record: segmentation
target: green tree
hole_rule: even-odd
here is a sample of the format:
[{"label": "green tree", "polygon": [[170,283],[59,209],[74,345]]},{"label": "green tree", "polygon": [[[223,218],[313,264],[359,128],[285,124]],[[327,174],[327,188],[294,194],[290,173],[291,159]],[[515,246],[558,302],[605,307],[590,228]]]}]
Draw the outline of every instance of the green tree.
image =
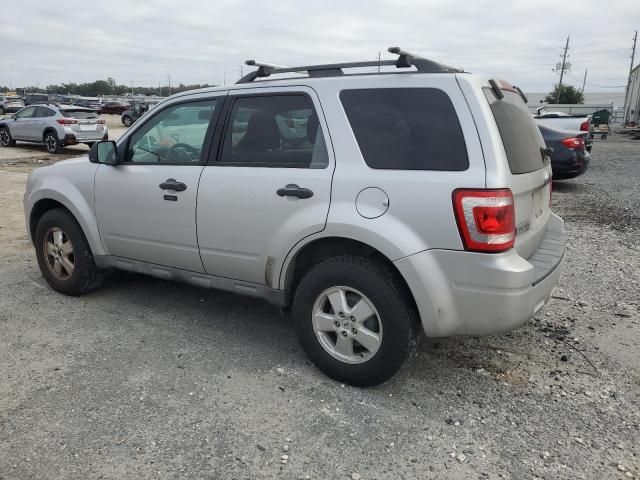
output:
[{"label": "green tree", "polygon": [[559,85],[556,84],[553,91],[546,96],[544,100],[547,103],[556,104],[554,103],[565,104],[580,104],[584,103],[584,97],[582,93],[572,86],[568,85],[563,85],[560,90],[559,102],[556,101],[558,94]]}]

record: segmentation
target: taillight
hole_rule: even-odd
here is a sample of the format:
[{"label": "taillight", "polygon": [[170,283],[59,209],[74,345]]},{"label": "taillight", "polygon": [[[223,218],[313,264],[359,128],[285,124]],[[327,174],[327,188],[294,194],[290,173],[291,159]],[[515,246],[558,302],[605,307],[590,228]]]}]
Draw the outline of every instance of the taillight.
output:
[{"label": "taillight", "polygon": [[580,131],[589,131],[589,120],[582,122],[580,126]]},{"label": "taillight", "polygon": [[572,138],[566,138],[562,140],[562,144],[566,146],[567,148],[571,149],[580,148],[584,148],[585,144],[584,140],[581,138],[570,137]]},{"label": "taillight", "polygon": [[73,119],[65,118],[59,118],[61,119],[56,119],[57,123],[61,124],[62,125],[67,125],[76,124],[78,123],[77,120]]},{"label": "taillight", "polygon": [[508,250],[514,246],[516,233],[515,224],[515,212],[513,195],[510,189],[483,190],[459,189],[453,192],[453,200],[456,219],[462,240],[466,250],[481,252],[500,252]]}]

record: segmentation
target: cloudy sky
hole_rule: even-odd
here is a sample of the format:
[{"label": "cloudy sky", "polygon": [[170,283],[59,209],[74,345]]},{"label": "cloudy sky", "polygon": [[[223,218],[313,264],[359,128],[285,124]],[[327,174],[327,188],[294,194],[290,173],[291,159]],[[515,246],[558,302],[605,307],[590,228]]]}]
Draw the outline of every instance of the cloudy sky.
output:
[{"label": "cloudy sky", "polygon": [[242,61],[252,58],[288,65],[370,59],[375,59],[380,51],[385,58],[387,46],[396,45],[465,69],[506,79],[528,91],[548,91],[559,76],[551,70],[559,60],[567,35],[571,35],[569,57],[572,67],[567,79],[570,84],[579,85],[588,67],[587,92],[623,91],[628,71],[634,30],[640,28],[640,2],[633,0],[536,0],[504,2],[477,0],[369,0],[332,0],[266,1],[225,0],[209,1],[187,0],[127,0],[46,2],[42,0],[2,1],[0,36],[0,85],[19,86],[68,82],[82,82],[113,77],[118,83],[151,86],[166,85],[170,74],[172,83],[230,83],[239,78]]}]

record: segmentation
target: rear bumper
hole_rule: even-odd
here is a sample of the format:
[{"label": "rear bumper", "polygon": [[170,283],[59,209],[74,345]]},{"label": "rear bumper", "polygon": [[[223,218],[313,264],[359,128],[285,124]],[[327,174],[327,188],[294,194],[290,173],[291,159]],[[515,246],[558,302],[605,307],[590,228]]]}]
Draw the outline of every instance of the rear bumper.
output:
[{"label": "rear bumper", "polygon": [[521,258],[514,249],[498,254],[486,254],[462,251],[430,250],[406,257],[394,262],[407,282],[416,302],[425,332],[430,338],[461,334],[490,334],[504,332],[517,328],[529,320],[545,305],[559,281],[565,246],[562,219],[552,213],[545,236],[538,250],[528,259]]},{"label": "rear bumper", "polygon": [[565,157],[557,159],[552,159],[553,179],[564,179],[576,177],[585,173],[589,166],[591,158],[589,152],[579,153],[572,151],[571,154]]}]

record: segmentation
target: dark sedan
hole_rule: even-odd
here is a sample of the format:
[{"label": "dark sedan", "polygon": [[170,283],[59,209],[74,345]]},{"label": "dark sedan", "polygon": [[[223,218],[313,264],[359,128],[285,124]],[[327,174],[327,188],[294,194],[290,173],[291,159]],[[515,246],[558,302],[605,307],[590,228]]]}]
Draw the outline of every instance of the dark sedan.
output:
[{"label": "dark sedan", "polygon": [[99,112],[101,114],[113,114],[122,115],[122,113],[130,108],[129,104],[125,103],[117,102],[106,102],[101,108]]},{"label": "dark sedan", "polygon": [[551,159],[554,180],[574,178],[586,172],[590,162],[590,155],[586,148],[586,138],[589,132],[584,132],[578,131],[574,132],[557,130],[539,125],[539,128],[544,138],[546,145],[554,150]]}]

